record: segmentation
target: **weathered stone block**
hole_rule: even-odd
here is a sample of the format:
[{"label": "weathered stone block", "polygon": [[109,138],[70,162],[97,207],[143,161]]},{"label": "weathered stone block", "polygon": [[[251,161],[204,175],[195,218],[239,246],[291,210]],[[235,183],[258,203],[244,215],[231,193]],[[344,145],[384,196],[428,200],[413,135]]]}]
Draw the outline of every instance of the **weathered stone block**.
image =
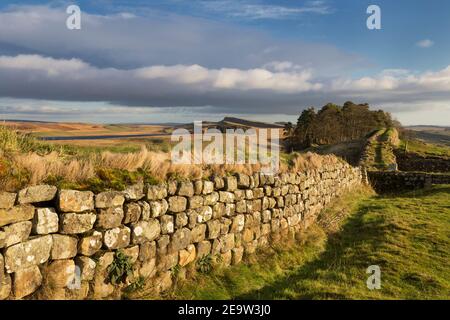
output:
[{"label": "weathered stone block", "polygon": [[213,207],[213,217],[214,219],[218,219],[225,215],[225,204],[221,202],[217,202]]},{"label": "weathered stone block", "polygon": [[185,197],[177,196],[173,196],[168,199],[169,209],[170,212],[176,213],[185,211],[187,207],[187,200]]},{"label": "weathered stone block", "polygon": [[174,220],[173,216],[169,215],[165,215],[160,218],[161,224],[161,233],[164,234],[170,234],[174,232]]},{"label": "weathered stone block", "polygon": [[212,193],[214,190],[214,183],[211,181],[204,181],[203,183],[203,187],[202,194],[205,195]]},{"label": "weathered stone block", "polygon": [[94,279],[95,272],[96,266],[96,262],[92,259],[88,257],[82,256],[78,256],[75,260],[75,265],[79,268],[80,272],[80,276],[82,281],[90,281]]},{"label": "weathered stone block", "polygon": [[33,206],[29,205],[18,205],[20,206],[16,206],[9,209],[0,209],[0,227],[6,225],[14,223],[19,222],[25,221],[33,219],[34,213],[35,213],[35,209]]},{"label": "weathered stone block", "polygon": [[68,213],[60,215],[60,225],[61,233],[66,234],[77,234],[84,233],[92,229],[97,218],[96,214],[92,213]]},{"label": "weathered stone block", "polygon": [[121,206],[119,207],[115,207],[103,209],[99,209],[99,213],[97,214],[96,227],[96,228],[105,229],[109,229],[121,226],[125,215],[122,207]]},{"label": "weathered stone block", "polygon": [[231,192],[235,191],[238,187],[238,185],[237,178],[234,176],[228,176],[224,178],[225,184],[225,190]]},{"label": "weathered stone block", "polygon": [[0,248],[4,247],[8,247],[21,242],[25,241],[29,236],[31,232],[32,224],[30,221],[23,221],[25,222],[20,222],[8,225],[3,228],[3,230],[0,229]]},{"label": "weathered stone block", "polygon": [[191,231],[187,228],[182,228],[184,229],[177,230],[172,236],[171,242],[170,245],[170,250],[171,252],[175,252],[185,248],[190,244],[191,238]]},{"label": "weathered stone block", "polygon": [[234,201],[234,194],[232,192],[224,191],[219,191],[219,201],[225,203],[233,203]]},{"label": "weathered stone block", "polygon": [[17,193],[12,193],[8,192],[0,191],[0,209],[9,209],[13,207],[15,203],[17,195],[15,194]]},{"label": "weathered stone block", "polygon": [[91,256],[100,250],[102,246],[103,240],[103,234],[100,232],[96,231],[92,231],[91,233],[82,237],[79,242],[78,249],[79,253],[86,256]]},{"label": "weathered stone block", "polygon": [[126,188],[123,192],[123,194],[127,200],[138,200],[142,199],[145,195],[144,194],[144,186],[143,182],[139,182],[137,183],[126,187]]},{"label": "weathered stone block", "polygon": [[77,250],[78,240],[76,237],[64,235],[54,234],[52,236],[53,240],[53,244],[51,252],[51,259],[54,260],[67,259],[72,258],[77,255]]},{"label": "weathered stone block", "polygon": [[196,195],[200,195],[202,193],[203,189],[203,181],[201,180],[195,180],[194,183],[194,194]]},{"label": "weathered stone block", "polygon": [[139,254],[139,247],[140,246],[136,245],[124,249],[122,250],[125,256],[129,257],[131,263],[133,264],[138,260]]},{"label": "weathered stone block", "polygon": [[180,182],[178,186],[178,189],[177,194],[180,196],[188,197],[192,197],[194,194],[194,186],[192,182],[188,181],[189,182]]},{"label": "weathered stone block", "polygon": [[36,234],[46,234],[58,232],[59,224],[59,219],[57,214],[54,208],[37,208],[34,216],[33,225],[33,232]]},{"label": "weathered stone block", "polygon": [[8,298],[10,296],[12,288],[12,284],[11,277],[9,274],[4,274],[4,276],[2,277],[0,277],[0,300],[4,300]]},{"label": "weathered stone block", "polygon": [[149,203],[151,208],[151,214],[153,218],[159,217],[165,214],[167,211],[169,207],[168,202],[164,199],[160,201],[152,201]]},{"label": "weathered stone block", "polygon": [[234,235],[233,233],[230,233],[219,238],[219,240],[222,244],[221,252],[224,253],[225,253],[234,248],[235,244],[235,240]]},{"label": "weathered stone block", "polygon": [[233,218],[233,220],[230,231],[232,233],[236,233],[240,232],[244,229],[245,223],[245,217],[243,214],[239,214]]},{"label": "weathered stone block", "polygon": [[141,210],[141,206],[137,203],[127,203],[125,206],[125,216],[123,222],[123,224],[134,223],[138,221],[139,221],[142,212]]},{"label": "weathered stone block", "polygon": [[32,186],[21,190],[18,194],[18,201],[20,204],[24,204],[44,202],[53,200],[56,194],[57,190],[56,186],[44,185],[38,185],[36,186]]},{"label": "weathered stone block", "polygon": [[179,255],[179,264],[182,268],[183,267],[194,261],[195,261],[196,255],[196,249],[194,245],[192,244],[185,249],[184,250],[180,250]]},{"label": "weathered stone block", "polygon": [[214,192],[211,193],[204,196],[204,204],[205,206],[209,206],[213,205],[219,201],[219,193],[214,191]]},{"label": "weathered stone block", "polygon": [[167,197],[168,193],[167,192],[167,187],[164,185],[148,185],[147,188],[147,200],[161,200]]},{"label": "weathered stone block", "polygon": [[47,235],[32,239],[25,242],[14,245],[8,248],[4,251],[5,263],[5,268],[8,273],[16,272],[16,271],[40,264],[45,263],[49,259],[52,246],[53,243],[51,235]]},{"label": "weathered stone block", "polygon": [[207,233],[208,239],[213,239],[217,238],[220,234],[221,229],[221,225],[219,221],[217,220],[212,220],[207,222]]},{"label": "weathered stone block", "polygon": [[141,277],[148,278],[153,277],[156,273],[156,260],[157,259],[153,258],[142,263],[140,268],[139,269],[139,274]]},{"label": "weathered stone block", "polygon": [[156,257],[156,242],[154,241],[150,241],[152,242],[145,242],[141,244],[140,243],[139,254],[139,261],[143,262],[147,262]]},{"label": "weathered stone block", "polygon": [[175,215],[175,226],[178,230],[179,229],[187,225],[189,220],[187,214],[184,212],[182,212]]},{"label": "weathered stone block", "polygon": [[146,221],[150,219],[151,217],[151,209],[150,204],[144,201],[139,201],[138,203],[141,209],[141,218],[139,219]]},{"label": "weathered stone block", "polygon": [[237,247],[239,248],[234,248],[231,250],[232,254],[232,264],[234,265],[239,264],[242,260],[243,255],[244,251],[244,248],[242,247]]},{"label": "weathered stone block", "polygon": [[45,269],[45,284],[51,288],[63,288],[67,287],[74,282],[76,274],[75,263],[73,260],[58,260],[50,263]]},{"label": "weathered stone block", "polygon": [[131,232],[130,228],[129,228],[125,226],[115,228],[105,231],[104,236],[104,244],[107,249],[119,249],[127,247],[130,243],[130,238]]},{"label": "weathered stone block", "polygon": [[125,200],[125,196],[122,192],[114,191],[108,191],[97,194],[95,197],[95,207],[98,208],[102,209],[114,207],[119,207],[123,205]]},{"label": "weathered stone block", "polygon": [[208,221],[212,218],[213,214],[213,211],[211,207],[209,206],[204,206],[201,208],[197,209],[197,221],[198,223],[202,223]]},{"label": "weathered stone block", "polygon": [[63,212],[76,212],[76,213],[94,210],[94,195],[92,192],[88,191],[64,190],[60,190],[58,197],[58,205],[59,209]]},{"label": "weathered stone block", "polygon": [[202,196],[194,196],[188,199],[189,203],[189,209],[196,209],[202,207],[203,205],[204,200]]},{"label": "weathered stone block", "polygon": [[197,249],[197,257],[200,258],[201,258],[211,253],[211,242],[206,240],[199,242],[196,247]]},{"label": "weathered stone block", "polygon": [[204,240],[205,239],[206,229],[207,228],[206,224],[200,224],[192,228],[191,235],[191,241],[194,243],[196,243]]},{"label": "weathered stone block", "polygon": [[155,219],[152,219],[148,221],[140,221],[136,223],[131,225],[132,233],[132,243],[139,244],[148,241],[152,241],[158,238],[161,232],[161,227],[159,221]]},{"label": "weathered stone block", "polygon": [[240,173],[238,174],[237,175],[238,180],[237,178],[238,187],[241,188],[249,188],[250,186],[250,177],[247,175]]},{"label": "weathered stone block", "polygon": [[29,266],[31,267],[21,269],[16,271],[13,275],[13,294],[16,299],[21,299],[33,293],[41,286],[42,282],[42,276],[38,266]]}]

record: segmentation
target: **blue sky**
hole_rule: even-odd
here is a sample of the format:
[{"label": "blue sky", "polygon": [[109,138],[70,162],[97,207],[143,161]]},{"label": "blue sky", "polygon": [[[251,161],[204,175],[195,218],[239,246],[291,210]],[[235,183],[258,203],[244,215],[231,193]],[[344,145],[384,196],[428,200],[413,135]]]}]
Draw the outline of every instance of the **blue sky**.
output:
[{"label": "blue sky", "polygon": [[[294,120],[303,108],[313,105],[318,107],[330,101],[341,103],[347,100],[366,102],[389,111],[405,124],[431,124],[450,125],[450,34],[450,2],[445,0],[408,0],[384,1],[344,0],[297,1],[237,0],[95,1],[17,1],[3,0],[0,5],[0,75],[5,81],[0,82],[0,117],[36,119],[109,122],[146,121],[150,122],[217,119],[225,115],[233,115],[269,121]],[[65,29],[65,8],[70,4],[78,4],[82,11],[82,30]],[[371,4],[379,5],[382,15],[382,30],[368,30],[366,26],[366,9]],[[98,116],[100,110],[104,112],[111,111],[107,117]]]}]

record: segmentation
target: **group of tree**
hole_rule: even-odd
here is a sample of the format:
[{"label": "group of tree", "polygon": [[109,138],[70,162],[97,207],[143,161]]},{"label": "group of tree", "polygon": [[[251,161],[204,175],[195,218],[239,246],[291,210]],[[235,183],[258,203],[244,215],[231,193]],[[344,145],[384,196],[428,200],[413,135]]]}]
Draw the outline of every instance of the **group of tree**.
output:
[{"label": "group of tree", "polygon": [[364,137],[369,133],[376,129],[397,126],[396,122],[389,113],[382,110],[370,110],[368,104],[356,104],[352,102],[345,102],[343,106],[330,103],[324,106],[317,112],[314,107],[309,108],[304,110],[299,117],[296,126],[289,122],[285,126],[285,134],[289,150],[307,148],[314,145],[321,145],[332,144],[360,139]]}]

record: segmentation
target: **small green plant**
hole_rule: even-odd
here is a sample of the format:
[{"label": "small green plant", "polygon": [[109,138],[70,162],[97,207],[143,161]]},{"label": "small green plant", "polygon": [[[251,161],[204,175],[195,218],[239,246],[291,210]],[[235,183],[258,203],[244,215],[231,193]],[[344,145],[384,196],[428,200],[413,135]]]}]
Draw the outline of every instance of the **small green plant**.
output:
[{"label": "small green plant", "polygon": [[135,292],[144,288],[145,284],[145,278],[141,276],[140,276],[133,282],[128,286],[125,288],[125,292],[128,293],[130,293]]},{"label": "small green plant", "polygon": [[211,254],[208,254],[201,257],[201,258],[197,260],[197,269],[200,273],[204,273],[206,274],[211,272],[213,268],[213,259]]},{"label": "small green plant", "polygon": [[125,282],[126,277],[131,276],[133,272],[133,264],[130,259],[130,257],[126,256],[122,251],[118,250],[114,255],[114,259],[112,263],[108,268],[109,280],[111,284],[116,285],[120,284]]}]

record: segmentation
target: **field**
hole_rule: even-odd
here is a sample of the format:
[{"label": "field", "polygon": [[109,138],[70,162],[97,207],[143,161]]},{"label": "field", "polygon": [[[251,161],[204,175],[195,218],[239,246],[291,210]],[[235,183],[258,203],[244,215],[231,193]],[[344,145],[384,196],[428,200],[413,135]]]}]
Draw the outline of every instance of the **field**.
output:
[{"label": "field", "polygon": [[[450,200],[449,196],[450,186],[433,186],[427,190],[391,195],[377,196],[370,190],[364,189],[340,199],[325,212],[319,222],[306,232],[298,243],[289,246],[275,247],[258,253],[258,258],[252,257],[243,264],[223,270],[218,270],[206,275],[194,271],[191,275],[195,281],[184,282],[180,281],[176,289],[167,293],[167,298],[184,299],[448,299],[450,295],[450,271],[447,264],[450,259],[450,239],[448,233],[450,229]],[[369,290],[366,285],[367,276],[366,270],[369,265],[378,265],[381,269],[381,290]],[[139,295],[145,298],[145,290]]]}]

